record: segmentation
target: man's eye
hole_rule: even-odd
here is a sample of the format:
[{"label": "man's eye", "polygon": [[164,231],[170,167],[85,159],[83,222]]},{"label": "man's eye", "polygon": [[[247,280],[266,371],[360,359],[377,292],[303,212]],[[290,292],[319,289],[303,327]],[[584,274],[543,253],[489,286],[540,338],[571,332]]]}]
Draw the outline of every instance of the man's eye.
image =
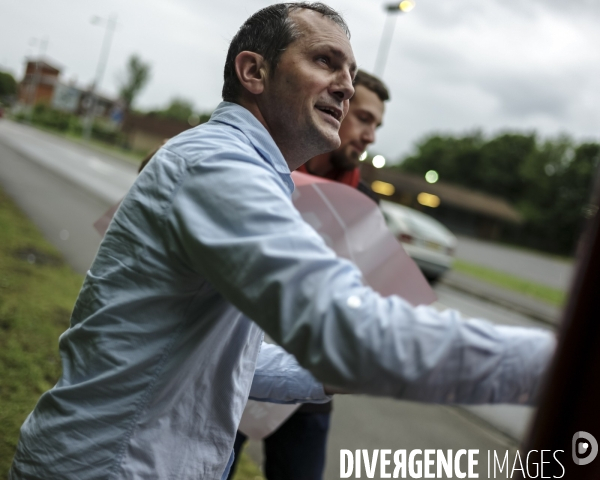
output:
[{"label": "man's eye", "polygon": [[329,65],[329,59],[328,57],[320,56],[322,57],[318,57],[317,60],[319,63],[323,63],[325,65]]}]

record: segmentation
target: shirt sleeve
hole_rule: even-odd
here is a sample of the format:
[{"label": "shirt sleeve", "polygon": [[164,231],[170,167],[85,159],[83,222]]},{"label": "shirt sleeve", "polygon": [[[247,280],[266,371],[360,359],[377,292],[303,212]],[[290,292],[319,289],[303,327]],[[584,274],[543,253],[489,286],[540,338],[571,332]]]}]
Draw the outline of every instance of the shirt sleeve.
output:
[{"label": "shirt sleeve", "polygon": [[325,403],[331,400],[331,397],[325,394],[322,384],[315,379],[312,374],[300,366],[294,357],[279,346],[263,342],[257,361],[256,368],[250,391],[249,398],[253,400],[284,404],[293,403]]},{"label": "shirt sleeve", "polygon": [[264,159],[246,152],[214,154],[190,166],[167,212],[165,229],[182,262],[203,276],[228,300],[269,334],[273,340],[295,356],[299,363],[323,383],[356,392],[430,402],[461,403],[532,403],[554,349],[555,339],[549,332],[515,327],[500,327],[481,321],[462,321],[456,311],[438,312],[432,307],[414,307],[398,296],[383,297],[363,284],[360,271],[350,262],[337,257],[311,227],[304,222],[289,198],[283,181]]}]

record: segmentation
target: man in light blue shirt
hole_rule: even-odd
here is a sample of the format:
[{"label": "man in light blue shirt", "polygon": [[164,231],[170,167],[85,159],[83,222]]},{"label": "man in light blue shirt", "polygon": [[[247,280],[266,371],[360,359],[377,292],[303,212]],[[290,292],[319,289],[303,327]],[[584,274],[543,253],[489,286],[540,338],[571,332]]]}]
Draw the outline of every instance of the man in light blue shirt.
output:
[{"label": "man in light blue shirt", "polygon": [[[552,352],[555,340],[545,332],[461,321],[456,312],[439,313],[430,307],[413,308],[399,297],[383,298],[362,284],[361,274],[352,263],[338,258],[293,207],[290,197],[294,187],[289,174],[308,159],[339,146],[338,129],[353,93],[352,80],[356,67],[344,21],[327,6],[278,4],[259,11],[245,23],[231,43],[225,67],[224,100],[207,123],[170,140],[140,174],[115,215],[77,299],[69,329],[59,339],[64,373],[55,387],[44,394],[24,424],[11,472],[11,479],[219,479],[227,473],[235,433],[247,396],[273,401],[326,400],[323,389],[300,365],[322,382],[353,391],[428,402],[531,402]],[[262,329],[297,359],[275,346],[261,346]]]}]

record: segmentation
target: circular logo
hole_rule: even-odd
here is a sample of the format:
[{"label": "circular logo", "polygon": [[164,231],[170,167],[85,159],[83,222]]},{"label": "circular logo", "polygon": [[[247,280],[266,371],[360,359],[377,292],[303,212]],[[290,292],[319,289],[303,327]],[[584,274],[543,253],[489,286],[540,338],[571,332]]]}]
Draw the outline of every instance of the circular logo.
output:
[{"label": "circular logo", "polygon": [[595,438],[589,433],[582,431],[580,431],[574,434],[572,442],[572,454],[574,463],[578,465],[586,465],[592,462],[596,457],[598,453],[598,444]]}]

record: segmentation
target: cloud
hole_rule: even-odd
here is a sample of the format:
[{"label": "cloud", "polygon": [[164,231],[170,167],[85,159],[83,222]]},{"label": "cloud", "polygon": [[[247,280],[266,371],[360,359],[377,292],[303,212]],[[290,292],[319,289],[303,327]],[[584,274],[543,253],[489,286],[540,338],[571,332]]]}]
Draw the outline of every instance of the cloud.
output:
[{"label": "cloud", "polygon": [[502,113],[514,117],[525,117],[533,115],[542,114],[561,118],[568,114],[570,104],[576,101],[577,90],[569,87],[568,83],[559,78],[550,79],[546,78],[542,83],[541,78],[503,76],[505,77],[492,77],[480,82],[481,87],[497,98]]},{"label": "cloud", "polygon": [[[527,2],[456,0],[449,2],[418,0],[417,7],[408,14],[398,16],[384,79],[391,90],[392,98],[374,150],[393,159],[409,150],[414,141],[432,130],[459,132],[476,128],[491,131],[506,128],[536,129],[547,135],[561,131],[598,138],[600,127],[600,96],[596,79],[600,77],[600,28],[600,3],[596,0],[534,0]],[[23,70],[23,57],[37,52],[37,48],[28,46],[30,37],[50,36],[48,55],[63,66],[66,79],[76,77],[79,83],[87,84],[94,78],[104,30],[89,23],[91,16],[118,13],[120,26],[115,35],[102,87],[109,93],[117,93],[117,74],[122,71],[129,55],[136,53],[152,65],[153,77],[137,103],[143,109],[165,105],[174,95],[189,98],[201,109],[210,110],[220,102],[223,64],[230,39],[248,16],[272,2],[261,0],[222,0],[215,2],[204,0],[89,0],[85,2],[29,0],[3,4],[3,27],[0,31],[0,63],[20,76]],[[343,13],[352,31],[352,44],[360,67],[371,71],[387,16],[382,6],[361,0],[330,0],[329,4]]]},{"label": "cloud", "polygon": [[600,3],[595,0],[571,0],[566,2],[562,0],[534,0],[534,3],[543,9],[548,9],[553,11],[557,14],[566,15],[573,17],[587,17],[585,18],[595,17],[596,20],[600,19]]}]

